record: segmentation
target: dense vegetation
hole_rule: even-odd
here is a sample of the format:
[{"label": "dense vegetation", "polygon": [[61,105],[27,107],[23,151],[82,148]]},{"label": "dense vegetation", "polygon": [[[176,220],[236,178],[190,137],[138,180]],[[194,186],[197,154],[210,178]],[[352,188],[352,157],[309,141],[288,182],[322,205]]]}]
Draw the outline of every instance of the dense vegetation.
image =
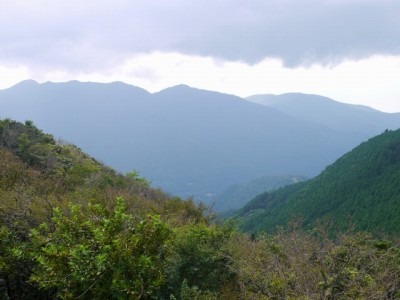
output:
[{"label": "dense vegetation", "polygon": [[0,299],[230,299],[394,299],[400,297],[400,251],[395,243],[376,239],[365,233],[338,236],[335,241],[329,239],[323,228],[317,228],[311,232],[304,232],[294,225],[271,236],[250,236],[238,232],[230,224],[217,224],[204,206],[170,196],[150,187],[147,181],[134,172],[124,175],[118,174],[85,154],[74,146],[55,141],[52,136],[43,133],[30,122],[23,124],[4,119],[0,124]]},{"label": "dense vegetation", "polygon": [[387,130],[382,134],[365,142],[338,160],[314,179],[281,189],[275,192],[261,194],[246,205],[239,213],[243,218],[243,228],[250,231],[271,230],[277,226],[285,224],[294,216],[299,216],[303,218],[303,224],[310,227],[315,226],[317,220],[332,224],[332,230],[342,231],[351,226],[357,230],[365,230],[377,233],[399,234],[400,228],[400,130],[394,131]]}]

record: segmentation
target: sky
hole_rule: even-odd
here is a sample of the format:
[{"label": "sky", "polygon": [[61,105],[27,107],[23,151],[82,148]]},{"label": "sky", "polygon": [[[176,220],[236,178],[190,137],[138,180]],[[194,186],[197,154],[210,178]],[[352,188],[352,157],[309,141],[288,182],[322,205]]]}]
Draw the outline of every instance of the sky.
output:
[{"label": "sky", "polygon": [[280,94],[288,92],[298,92],[324,95],[342,102],[366,105],[387,112],[400,112],[400,1],[394,0],[169,0],[0,0],[0,89],[5,89],[25,79],[33,79],[39,82],[72,80],[106,82],[121,81],[155,92],[177,84],[185,84],[194,87],[228,93],[244,97],[255,94]]}]

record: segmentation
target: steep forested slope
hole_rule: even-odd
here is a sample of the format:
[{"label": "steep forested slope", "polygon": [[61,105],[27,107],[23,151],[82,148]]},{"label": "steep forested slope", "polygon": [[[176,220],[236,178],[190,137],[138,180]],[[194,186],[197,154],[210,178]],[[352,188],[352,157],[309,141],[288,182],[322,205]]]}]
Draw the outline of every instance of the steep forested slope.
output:
[{"label": "steep forested slope", "polygon": [[363,143],[328,167],[317,177],[308,181],[284,188],[274,192],[260,195],[248,203],[239,213],[244,220],[243,227],[246,231],[273,230],[275,226],[286,224],[292,217],[301,216],[305,225],[315,224],[317,220],[332,222],[332,230],[342,230],[351,225],[358,229],[362,229],[375,232],[398,233],[400,229],[400,171],[400,130],[395,131],[386,131],[382,134]]}]

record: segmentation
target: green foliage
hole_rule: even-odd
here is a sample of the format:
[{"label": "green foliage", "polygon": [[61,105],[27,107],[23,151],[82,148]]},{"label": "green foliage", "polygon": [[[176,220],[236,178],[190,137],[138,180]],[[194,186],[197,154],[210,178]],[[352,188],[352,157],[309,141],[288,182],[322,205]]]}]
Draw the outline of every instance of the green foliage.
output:
[{"label": "green foliage", "polygon": [[187,280],[184,280],[182,284],[181,293],[181,299],[184,300],[211,300],[218,299],[216,295],[210,292],[203,292],[199,290],[196,286],[192,287],[188,287]]},{"label": "green foliage", "polygon": [[260,195],[248,203],[238,214],[243,220],[243,229],[247,231],[272,231],[278,226],[286,224],[293,216],[302,216],[304,226],[313,227],[317,221],[330,222],[334,225],[331,229],[335,231],[345,231],[351,226],[357,230],[365,230],[377,233],[397,234],[400,230],[400,221],[398,217],[400,213],[400,130],[395,131],[388,131],[362,144],[338,160],[318,176],[306,182],[283,188],[277,191]]},{"label": "green foliage", "polygon": [[16,233],[8,228],[1,225],[0,230],[0,278],[4,285],[0,287],[0,299],[6,299],[10,295],[12,299],[47,299],[48,294],[39,292],[36,285],[29,282],[30,273],[33,265],[29,256],[30,244],[20,240]]},{"label": "green foliage", "polygon": [[230,241],[230,247],[233,259],[232,269],[237,275],[237,281],[242,295],[246,295],[246,299],[397,299],[400,288],[400,266],[399,262],[400,256],[399,248],[391,246],[385,249],[375,247],[381,242],[375,240],[371,235],[363,233],[342,235],[335,241],[328,238],[325,230],[317,230],[310,234],[296,228],[288,230],[282,230],[271,236],[259,236],[257,241],[238,235]]},{"label": "green foliage", "polygon": [[33,256],[37,264],[31,279],[43,288],[56,288],[58,296],[62,299],[80,298],[85,299],[142,299],[157,298],[159,287],[163,282],[165,265],[164,260],[168,250],[168,240],[172,232],[165,223],[157,216],[150,216],[140,221],[136,221],[132,216],[126,213],[125,205],[122,199],[118,199],[114,210],[111,215],[100,205],[89,205],[87,211],[76,205],[71,206],[70,215],[65,215],[59,210],[55,210],[53,219],[55,230],[49,233],[45,224],[38,229],[32,231],[32,239],[35,250]]},{"label": "green foliage", "polygon": [[234,277],[228,268],[230,261],[225,245],[232,232],[232,228],[228,226],[208,226],[201,223],[199,224],[192,224],[179,228],[175,229],[175,238],[173,242],[173,252],[170,258],[169,279],[168,277],[169,286],[166,286],[167,290],[176,295],[176,291],[179,291],[183,282],[194,289],[199,291],[199,293],[208,292],[213,293],[218,292],[221,286],[228,283]]},{"label": "green foliage", "polygon": [[140,176],[139,172],[137,170],[133,170],[133,171],[128,173],[127,176],[127,177],[143,186],[149,186],[149,181],[146,179]]}]

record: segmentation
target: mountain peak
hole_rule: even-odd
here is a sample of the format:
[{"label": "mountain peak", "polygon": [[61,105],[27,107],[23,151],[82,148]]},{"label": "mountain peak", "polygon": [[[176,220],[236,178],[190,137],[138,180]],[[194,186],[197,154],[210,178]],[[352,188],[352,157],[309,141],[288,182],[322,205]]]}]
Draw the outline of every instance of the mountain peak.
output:
[{"label": "mountain peak", "polygon": [[178,89],[186,89],[190,88],[191,90],[191,87],[189,85],[185,84],[179,84],[174,86],[171,88]]},{"label": "mountain peak", "polygon": [[163,89],[156,93],[154,94],[161,94],[165,93],[186,91],[188,90],[195,89],[185,84],[180,84],[178,85],[177,85]]},{"label": "mountain peak", "polygon": [[29,87],[38,86],[39,84],[38,82],[32,79],[26,79],[28,80],[24,80],[14,85],[13,87]]}]

